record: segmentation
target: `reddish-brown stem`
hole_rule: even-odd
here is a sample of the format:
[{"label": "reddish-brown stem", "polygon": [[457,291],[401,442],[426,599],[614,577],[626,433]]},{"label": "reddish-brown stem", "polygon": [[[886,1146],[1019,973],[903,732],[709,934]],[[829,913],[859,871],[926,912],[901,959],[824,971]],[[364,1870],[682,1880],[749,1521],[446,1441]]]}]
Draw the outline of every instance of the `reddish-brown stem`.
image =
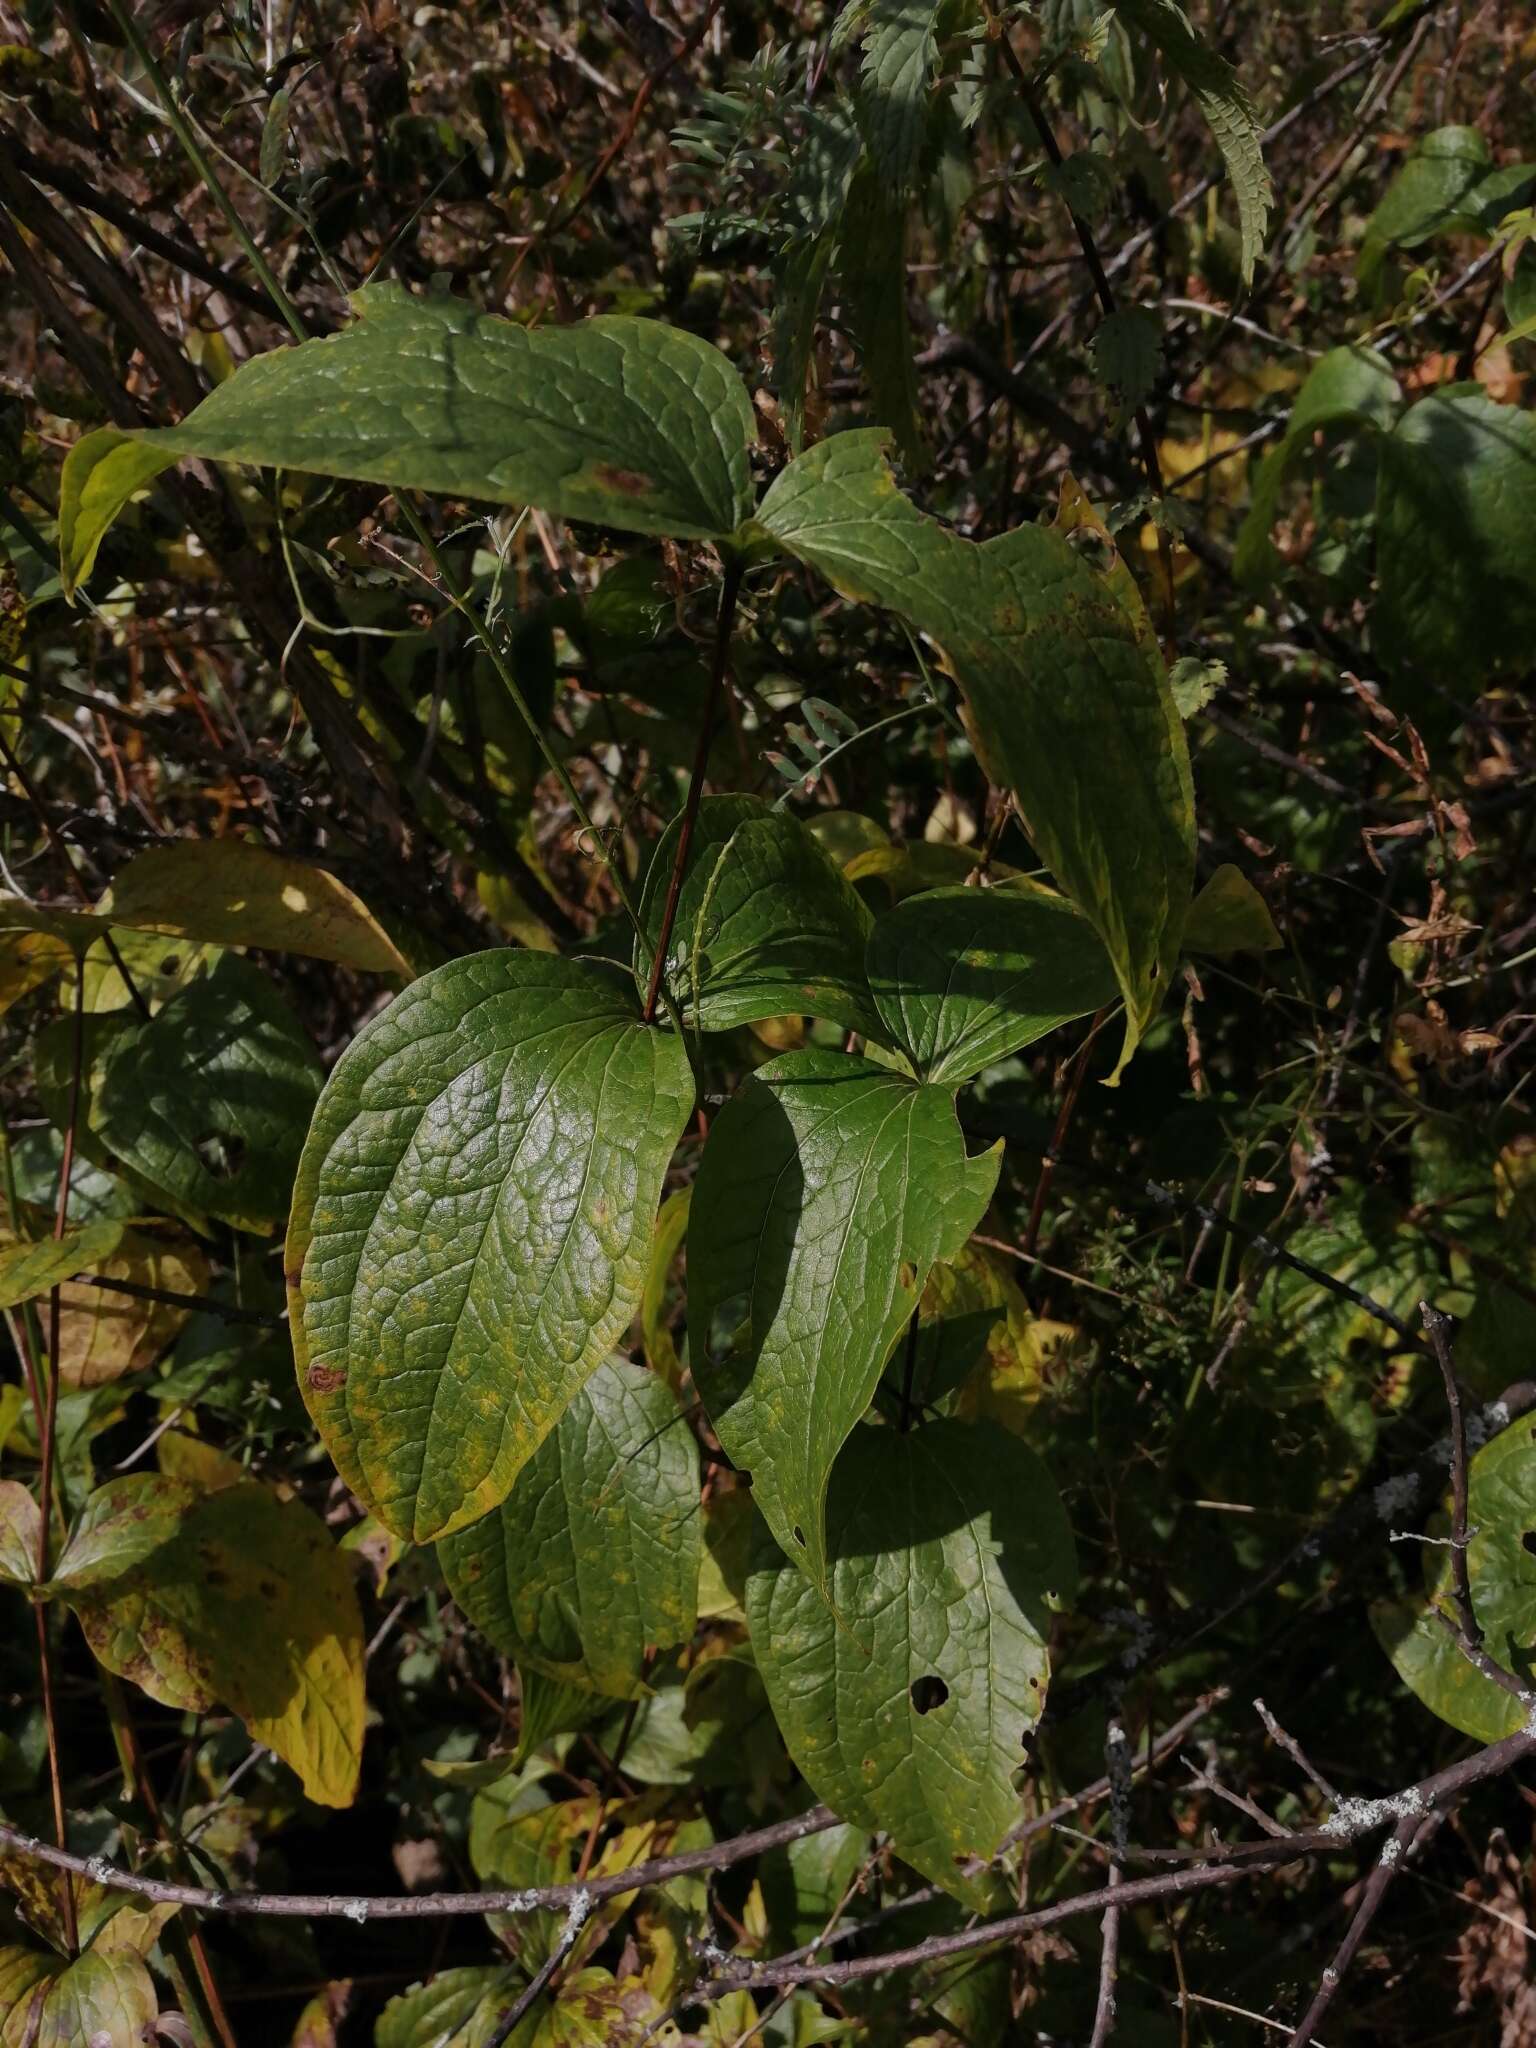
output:
[{"label": "reddish-brown stem", "polygon": [[1069,1071],[1065,1093],[1048,1148],[1043,1157],[1021,1249],[1026,1256],[1033,1256],[1037,1245],[1044,1209],[1054,1177],[1058,1156],[1067,1136],[1080,1092],[1091,1048],[1108,1012],[1101,1009],[1095,1016]]},{"label": "reddish-brown stem", "polygon": [[[57,1409],[60,1378],[61,1289],[56,1284],[50,1292],[47,1372],[40,1439],[39,1529],[37,1548],[37,1578],[40,1586],[49,1579]],[[84,960],[77,957],[73,1014],[72,1065],[68,1122],[64,1134],[54,1222],[54,1241],[62,1240],[67,1227],[76,1124],[78,1120],[84,1049]],[[67,1848],[67,1827],[46,1607],[40,1599],[35,1606],[38,1641],[40,1678],[55,1833],[61,1849]],[[71,1955],[79,1950],[73,1883],[67,1874],[61,1880],[61,1911],[66,1944]]]},{"label": "reddish-brown stem", "polygon": [[646,1023],[654,1021],[684,877],[701,800],[715,723],[728,669],[730,640],[742,574],[741,565],[733,556],[727,561],[719,608],[712,671],[659,932],[652,960],[643,1015]]}]

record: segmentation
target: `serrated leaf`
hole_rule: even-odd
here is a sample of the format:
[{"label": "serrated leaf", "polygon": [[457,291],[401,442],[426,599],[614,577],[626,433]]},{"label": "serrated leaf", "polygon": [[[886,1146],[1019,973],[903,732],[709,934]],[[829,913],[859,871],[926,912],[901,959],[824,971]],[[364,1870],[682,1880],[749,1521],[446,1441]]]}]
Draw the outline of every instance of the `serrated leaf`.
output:
[{"label": "serrated leaf", "polygon": [[1273,578],[1281,566],[1269,539],[1278,508],[1280,491],[1301,452],[1309,447],[1317,431],[1341,425],[1382,432],[1389,430],[1401,403],[1401,392],[1388,362],[1378,352],[1360,344],[1331,349],[1316,362],[1298,393],[1282,439],[1262,460],[1255,475],[1251,505],[1239,533],[1233,564],[1239,580],[1252,587]]},{"label": "serrated leaf", "polygon": [[1172,0],[1115,0],[1116,11],[1150,40],[1194,95],[1210,126],[1226,166],[1237,204],[1241,236],[1241,271],[1244,284],[1251,284],[1257,258],[1262,249],[1273,200],[1273,189],[1263,158],[1260,130],[1251,100],[1233,66],[1199,39],[1183,9]]},{"label": "serrated leaf", "polygon": [[888,191],[903,201],[915,177],[926,125],[929,98],[937,60],[937,0],[873,0],[862,17],[864,44],[856,101],[859,125],[866,139],[877,176]]},{"label": "serrated leaf", "polygon": [[[297,1772],[308,1797],[325,1806],[347,1806],[355,1796],[364,1728],[363,1634],[353,1574],[317,1517],[298,1500],[281,1500],[265,1486],[248,1480],[192,1502],[178,1518],[173,1511],[188,1491],[178,1481],[136,1474],[148,1522],[156,1523],[155,1493],[171,1504],[173,1533],[115,1573],[105,1569],[112,1553],[104,1547],[85,1584],[64,1588],[98,1660],[167,1706],[197,1712],[221,1703],[240,1715],[255,1742],[268,1746]],[[123,1528],[125,1482],[119,1482],[109,1505],[111,1522]],[[132,1556],[135,1545],[130,1533],[119,1556]]]},{"label": "serrated leaf", "polygon": [[672,1391],[658,1375],[615,1355],[598,1367],[526,1465],[498,1510],[441,1542],[438,1555],[451,1593],[472,1623],[521,1668],[624,1699],[642,1696],[647,1647],[667,1648],[690,1639],[695,1624],[700,1555],[700,1508],[697,1446]]},{"label": "serrated leaf", "polygon": [[[803,1013],[823,1016],[862,1033],[880,1033],[863,974],[863,950],[870,926],[870,912],[808,828],[753,796],[707,796],[700,805],[670,941],[665,980],[685,1021],[700,1030],[724,1030],[772,1016]],[[642,985],[648,977],[660,931],[681,822],[678,818],[659,841],[648,869],[635,944],[635,972]]]},{"label": "serrated leaf", "polygon": [[1107,315],[1092,336],[1090,351],[1096,376],[1117,396],[1126,413],[1138,409],[1154,390],[1163,362],[1163,337],[1161,321],[1155,313],[1139,306],[1127,306]]},{"label": "serrated leaf", "polygon": [[[1474,1454],[1469,1469],[1467,1567],[1474,1609],[1490,1656],[1529,1688],[1536,1679],[1536,1552],[1529,1546],[1536,1543],[1536,1444],[1528,1427],[1510,1428]],[[1381,1603],[1371,1611],[1373,1629],[1403,1682],[1432,1713],[1481,1743],[1497,1741],[1527,1725],[1531,1709],[1477,1670],[1460,1651],[1454,1635],[1431,1611],[1436,1602],[1451,1614],[1449,1556],[1443,1546],[1424,1546],[1425,1600]]]},{"label": "serrated leaf", "polygon": [[839,242],[838,270],[846,319],[861,356],[874,420],[891,430],[905,466],[914,476],[923,473],[931,462],[919,419],[915,351],[908,315],[906,261],[906,204],[904,196],[892,189],[874,163],[866,159],[850,183]]},{"label": "serrated leaf", "polygon": [[753,1648],[791,1757],[816,1793],[852,1824],[887,1833],[897,1854],[954,1895],[976,1905],[987,1900],[988,1881],[965,1866],[992,1857],[1021,1808],[1014,1786],[1024,1738],[1041,1718],[1048,1675],[1048,1605],[1071,1597],[1076,1571],[1071,1536],[1050,1476],[1032,1452],[994,1426],[939,1421],[907,1433],[872,1427],[856,1432],[838,1461],[827,1506],[831,1606],[764,1540],[758,1546],[746,1596]]},{"label": "serrated leaf", "polygon": [[871,993],[888,1031],[922,1080],[957,1085],[1062,1024],[1113,1002],[1118,984],[1103,945],[1093,927],[1068,901],[1043,889],[975,888],[961,886],[912,895],[877,921],[870,939],[867,962]]},{"label": "serrated leaf", "polygon": [[255,357],[222,383],[176,428],[146,430],[99,429],[71,449],[61,484],[60,555],[67,590],[88,576],[100,539],[129,496],[182,457],[249,463],[519,505],[653,535],[714,539],[734,532],[752,508],[747,454],[756,436],[751,402],[728,358],[687,331],[627,316],[601,316],[567,327],[526,328],[448,296],[415,298],[398,284],[378,284],[354,294],[355,321],[340,333]]},{"label": "serrated leaf", "polygon": [[1471,681],[1527,669],[1536,633],[1536,586],[1529,571],[1536,542],[1536,416],[1522,407],[1497,404],[1472,384],[1435,392],[1410,409],[1381,443],[1377,506],[1379,592],[1372,624],[1380,655],[1390,668],[1459,674]]},{"label": "serrated leaf", "polygon": [[926,518],[896,487],[877,431],[833,436],[790,464],[764,498],[758,521],[793,554],[817,567],[844,596],[890,606],[942,647],[959,684],[977,753],[992,780],[1013,790],[1030,836],[1056,878],[1100,932],[1128,1007],[1122,1066],[1160,1005],[1173,973],[1193,877],[1194,815],[1187,742],[1159,657],[1110,583],[1096,575],[1061,532],[1027,526],[977,546]]},{"label": "serrated leaf", "polygon": [[1193,901],[1185,933],[1185,945],[1190,952],[1221,956],[1247,951],[1270,951],[1284,945],[1264,899],[1236,867],[1225,863],[1216,870]]},{"label": "serrated leaf", "polygon": [[322,868],[238,839],[222,838],[209,841],[182,840],[150,848],[135,856],[114,878],[108,914],[116,925],[230,947],[247,946],[329,960],[367,972],[410,977],[413,969],[363,902],[347,887]]},{"label": "serrated leaf", "polygon": [[796,240],[780,256],[775,267],[777,286],[774,309],[772,350],[776,387],[785,437],[792,454],[799,454],[805,443],[808,382],[813,364],[816,324],[837,241],[835,231],[825,228],[815,236]]},{"label": "serrated leaf", "polygon": [[303,1028],[272,981],[253,964],[226,954],[211,973],[189,982],[149,1020],[124,1020],[111,1035],[93,1072],[89,1108],[90,1131],[108,1151],[180,1210],[221,1218],[243,1229],[267,1232],[283,1219],[306,1125],[320,1091],[320,1064]]},{"label": "serrated leaf", "polygon": [[159,2006],[152,1981],[141,1959],[128,1952],[100,1952],[94,1947],[74,1960],[10,1945],[0,1949],[0,2045],[10,2048],[126,2048],[151,2040]]},{"label": "serrated leaf", "polygon": [[829,1564],[823,1538],[824,1502],[834,1459],[872,1399],[885,1360],[914,1312],[933,1261],[958,1250],[978,1223],[996,1184],[998,1151],[968,1158],[949,1089],[917,1084],[867,1061],[836,1053],[791,1053],[758,1069],[714,1120],[695,1188],[690,1235],[690,1353],[694,1378],[722,1444],[738,1468],[752,1474],[754,1499],[784,1549],[824,1592]]},{"label": "serrated leaf", "polygon": [[446,1536],[497,1507],[578,1390],[622,1334],[638,1304],[663,1174],[695,1100],[686,1050],[674,1035],[643,1026],[631,988],[594,964],[508,950],[454,960],[417,981],[353,1041],[328,1080],[298,1170],[286,1258],[299,1385],[344,1479],[388,1528],[416,1543]]},{"label": "serrated leaf", "polygon": [[10,1309],[49,1291],[86,1269],[95,1267],[111,1255],[124,1239],[125,1226],[121,1221],[103,1220],[68,1229],[62,1237],[10,1243],[0,1247],[0,1309]]}]

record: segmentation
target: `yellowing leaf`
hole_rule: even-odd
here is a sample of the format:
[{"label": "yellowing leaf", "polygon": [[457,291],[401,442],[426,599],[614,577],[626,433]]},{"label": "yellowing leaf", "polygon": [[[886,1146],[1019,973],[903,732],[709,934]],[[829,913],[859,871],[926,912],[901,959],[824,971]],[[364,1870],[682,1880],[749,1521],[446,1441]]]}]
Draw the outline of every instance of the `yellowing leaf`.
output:
[{"label": "yellowing leaf", "polygon": [[8,1309],[46,1293],[87,1267],[94,1267],[118,1248],[126,1231],[121,1221],[100,1221],[67,1230],[62,1237],[12,1243],[0,1248],[0,1309]]},{"label": "yellowing leaf", "polygon": [[135,2048],[150,2041],[159,2003],[147,1970],[137,1956],[126,1952],[99,1953],[94,1947],[74,1961],[17,1947],[0,1948],[0,2048]]},{"label": "yellowing leaf", "polygon": [[4,1480],[0,1482],[0,1581],[19,1586],[35,1584],[39,1537],[41,1524],[38,1506],[29,1490],[17,1481]]},{"label": "yellowing leaf", "polygon": [[672,1267],[686,1237],[692,1189],[686,1186],[665,1199],[657,1215],[640,1308],[642,1342],[646,1360],[676,1390],[682,1377],[681,1362],[666,1317],[667,1286]]},{"label": "yellowing leaf", "polygon": [[205,841],[182,840],[142,851],[114,878],[108,911],[115,924],[197,941],[289,952],[336,962],[363,971],[411,978],[413,969],[360,898],[327,870],[236,838]]},{"label": "yellowing leaf", "polygon": [[[149,1367],[168,1349],[188,1320],[192,1310],[172,1303],[145,1299],[78,1281],[65,1283],[61,1290],[59,1363],[63,1385],[88,1389]],[[210,1277],[209,1261],[197,1242],[185,1233],[134,1230],[125,1234],[117,1250],[91,1264],[96,1276],[162,1291],[197,1295],[206,1291]]]},{"label": "yellowing leaf", "polygon": [[[260,1483],[246,1481],[196,1501],[176,1522],[173,1534],[117,1576],[94,1578],[87,1592],[69,1594],[97,1659],[166,1705],[200,1712],[222,1703],[244,1719],[253,1740],[271,1748],[298,1773],[308,1797],[323,1805],[346,1806],[355,1796],[364,1722],[363,1634],[352,1573],[317,1518],[300,1501],[281,1501]],[[139,1474],[140,1489],[151,1502],[157,1488],[180,1489],[175,1481]]]}]

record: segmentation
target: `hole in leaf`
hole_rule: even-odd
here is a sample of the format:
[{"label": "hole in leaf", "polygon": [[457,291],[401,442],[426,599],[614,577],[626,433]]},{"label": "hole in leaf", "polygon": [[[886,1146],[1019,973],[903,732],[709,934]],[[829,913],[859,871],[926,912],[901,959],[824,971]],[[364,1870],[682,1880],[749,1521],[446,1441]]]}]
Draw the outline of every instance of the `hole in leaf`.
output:
[{"label": "hole in leaf", "polygon": [[799,1525],[795,1525],[792,1532],[795,1540],[801,1547],[805,1547],[806,1540],[802,1530]]},{"label": "hole in leaf", "polygon": [[179,970],[181,964],[179,956],[174,953],[165,957],[160,963],[159,972],[165,976],[174,976]]},{"label": "hole in leaf", "polygon": [[1536,1530],[1527,1530],[1522,1536],[1521,1540],[1523,1548],[1531,1555],[1536,1556]]},{"label": "hole in leaf", "polygon": [[195,1140],[193,1148],[205,1169],[216,1178],[231,1178],[240,1171],[245,1155],[245,1141],[236,1135],[214,1131],[206,1133]]},{"label": "hole in leaf", "polygon": [[914,1680],[910,1688],[910,1695],[914,1709],[919,1715],[924,1715],[946,1703],[949,1697],[949,1688],[942,1678],[934,1674],[926,1674]]}]

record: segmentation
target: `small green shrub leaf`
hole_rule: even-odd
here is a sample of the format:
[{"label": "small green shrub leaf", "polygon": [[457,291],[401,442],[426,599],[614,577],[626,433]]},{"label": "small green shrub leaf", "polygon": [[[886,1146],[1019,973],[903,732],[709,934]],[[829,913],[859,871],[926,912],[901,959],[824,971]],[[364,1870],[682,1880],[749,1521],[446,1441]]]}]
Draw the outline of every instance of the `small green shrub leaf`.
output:
[{"label": "small green shrub leaf", "polygon": [[418,1543],[447,1535],[496,1508],[576,1393],[622,1334],[639,1303],[663,1174],[695,1098],[685,1047],[671,1034],[645,1028],[626,981],[591,964],[510,950],[456,960],[419,979],[359,1036],[332,1072],[299,1165],[288,1244],[291,1316],[301,1388],[333,1459],[355,1493],[394,1532]]},{"label": "small green shrub leaf", "polygon": [[1058,881],[1098,929],[1128,1008],[1122,1066],[1161,1003],[1175,965],[1193,878],[1193,795],[1185,733],[1158,655],[1143,639],[1132,614],[1061,532],[1025,526],[979,546],[927,519],[898,488],[885,459],[883,434],[869,429],[832,436],[790,464],[763,499],[759,522],[792,553],[816,567],[844,596],[890,606],[941,647],[959,683],[973,742],[992,780],[1013,790],[1029,834]]},{"label": "small green shrub leaf", "polygon": [[646,1646],[665,1648],[687,1641],[695,1624],[700,1555],[700,1508],[697,1446],[672,1391],[658,1375],[615,1355],[597,1368],[527,1464],[498,1510],[444,1540],[438,1551],[450,1589],[468,1618],[507,1656],[554,1678],[625,1699],[643,1693]]},{"label": "small green shrub leaf", "polygon": [[922,1079],[956,1086],[1056,1027],[1114,1001],[1118,984],[1102,942],[1090,924],[1067,900],[1036,886],[987,888],[953,887],[913,895],[876,922],[867,954],[870,987],[883,1021]]},{"label": "small green shrub leaf", "polygon": [[919,1085],[870,1062],[835,1053],[790,1053],[757,1070],[711,1127],[692,1203],[690,1231],[690,1355],[695,1379],[724,1449],[753,1478],[754,1498],[783,1548],[824,1592],[829,1581],[822,1517],[832,1462],[872,1399],[887,1355],[912,1317],[932,1263],[959,1250],[979,1221],[996,1183],[998,1152],[968,1158],[949,1089]]},{"label": "small green shrub leaf", "polygon": [[519,505],[653,535],[718,538],[736,530],[752,509],[747,455],[756,435],[751,402],[733,366],[715,347],[682,329],[626,316],[601,316],[567,327],[526,328],[448,296],[416,297],[397,284],[378,284],[355,294],[356,320],[339,333],[256,357],[215,389],[178,427],[122,433],[114,428],[86,436],[66,460],[60,512],[60,555],[70,587],[84,580],[102,536],[132,494],[183,456],[274,467]]},{"label": "small green shrub leaf", "polygon": [[[685,1021],[704,1031],[724,1030],[772,1016],[802,1014],[821,1016],[864,1034],[882,1035],[879,1016],[871,1003],[862,963],[871,915],[832,858],[803,824],[752,796],[706,797],[700,806],[669,946],[666,982]],[[660,934],[681,819],[661,836],[648,870],[635,949],[636,977],[647,979]]]},{"label": "small green shrub leaf", "polygon": [[826,1522],[832,1606],[765,1540],[759,1542],[746,1592],[752,1642],[780,1731],[807,1783],[848,1822],[888,1833],[896,1853],[947,1890],[974,1905],[987,1902],[989,1881],[966,1865],[992,1857],[1021,1810],[1014,1784],[1025,1738],[1039,1720],[1047,1694],[1049,1606],[1071,1599],[1077,1575],[1071,1534],[1050,1476],[1034,1453],[997,1427],[940,1420],[909,1433],[870,1427],[855,1432],[833,1472]]}]

